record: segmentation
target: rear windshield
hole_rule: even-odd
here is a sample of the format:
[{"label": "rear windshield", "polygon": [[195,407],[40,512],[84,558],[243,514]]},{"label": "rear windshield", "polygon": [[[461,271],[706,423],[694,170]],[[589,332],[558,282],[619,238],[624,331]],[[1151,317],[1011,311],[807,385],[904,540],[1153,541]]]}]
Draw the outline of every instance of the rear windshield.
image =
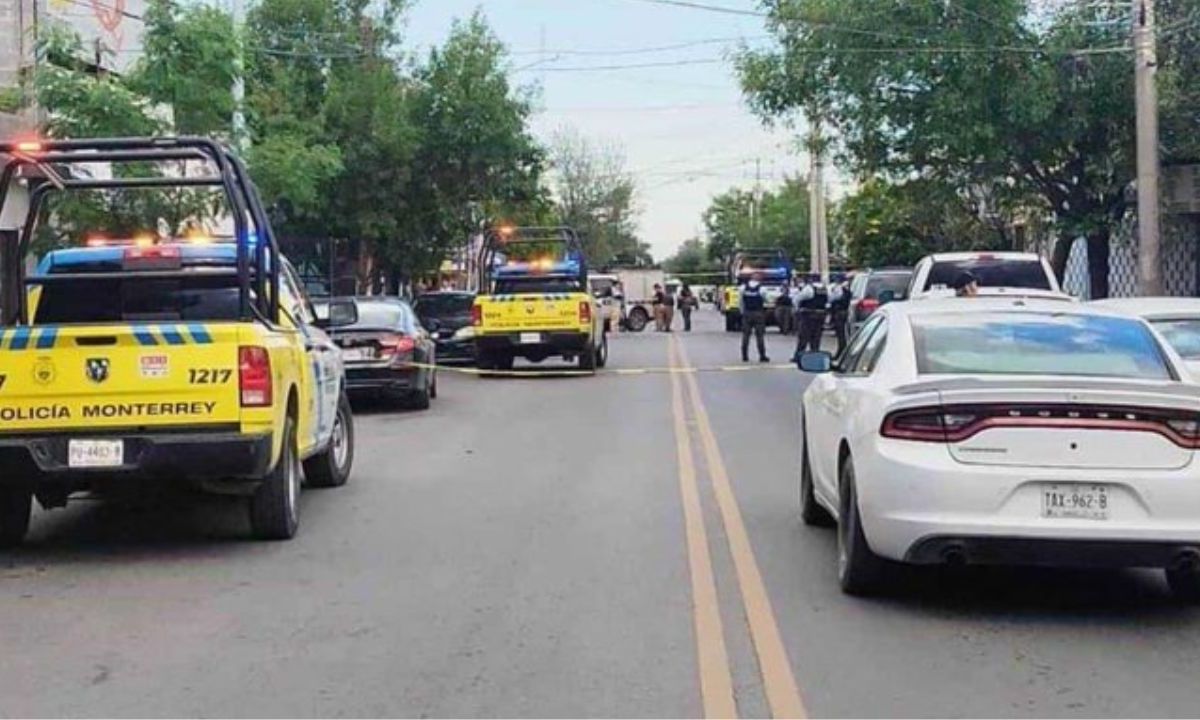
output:
[{"label": "rear windshield", "polygon": [[503,295],[508,294],[537,293],[574,293],[581,292],[581,286],[578,280],[566,278],[517,278],[498,280],[495,284],[495,294]]},{"label": "rear windshield", "polygon": [[1173,379],[1163,352],[1144,323],[1134,319],[1060,314],[1008,313],[972,313],[913,317],[912,322],[918,370],[921,374],[1034,374],[1125,377],[1161,380]]},{"label": "rear windshield", "polygon": [[924,287],[925,292],[938,287],[949,288],[963,272],[969,272],[975,276],[981,288],[998,287],[1052,290],[1049,278],[1040,260],[1021,260],[994,258],[936,262],[932,267]]},{"label": "rear windshield", "polygon": [[474,296],[467,294],[447,294],[445,295],[428,295],[419,297],[415,303],[416,312],[423,317],[431,317],[435,318],[450,317],[469,314],[474,301]]},{"label": "rear windshield", "polygon": [[1191,319],[1183,320],[1163,320],[1151,322],[1154,326],[1166,339],[1179,355],[1188,360],[1200,359],[1200,320]]},{"label": "rear windshield", "polygon": [[911,273],[889,273],[887,274],[874,274],[869,277],[865,291],[864,297],[877,299],[882,292],[886,290],[892,291],[895,300],[905,299],[907,294],[907,288],[911,278]]},{"label": "rear windshield", "polygon": [[39,324],[111,323],[135,321],[232,321],[238,319],[238,289],[234,280],[228,277],[210,277],[198,276],[194,278],[172,279],[149,279],[132,277],[84,279],[50,283],[43,286],[33,322]]},{"label": "rear windshield", "polygon": [[403,326],[405,317],[404,310],[398,303],[370,302],[358,302],[358,309],[359,318],[357,323],[352,327],[356,329],[397,329]]}]

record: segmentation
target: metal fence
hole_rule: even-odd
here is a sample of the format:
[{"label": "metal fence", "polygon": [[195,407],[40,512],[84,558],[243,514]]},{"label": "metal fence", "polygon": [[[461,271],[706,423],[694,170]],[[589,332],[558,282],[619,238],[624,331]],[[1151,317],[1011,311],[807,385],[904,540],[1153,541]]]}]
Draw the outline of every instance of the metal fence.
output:
[{"label": "metal fence", "polygon": [[[1197,252],[1200,241],[1200,223],[1188,218],[1177,217],[1164,222],[1162,256],[1164,293],[1171,296],[1200,296],[1197,285],[1200,263]],[[1110,244],[1109,275],[1110,294],[1113,298],[1138,295],[1136,228],[1131,222],[1114,231]],[[1090,299],[1090,287],[1087,263],[1087,243],[1080,237],[1073,244],[1064,276],[1064,290],[1082,299]],[[1052,247],[1050,239],[1037,242],[1036,250],[1049,256]]]}]

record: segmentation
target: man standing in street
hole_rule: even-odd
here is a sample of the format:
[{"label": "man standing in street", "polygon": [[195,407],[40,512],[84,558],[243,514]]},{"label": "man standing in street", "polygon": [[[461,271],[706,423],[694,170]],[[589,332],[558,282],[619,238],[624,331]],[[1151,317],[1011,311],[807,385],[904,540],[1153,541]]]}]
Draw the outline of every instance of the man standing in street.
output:
[{"label": "man standing in street", "polygon": [[741,287],[739,294],[739,302],[742,318],[741,356],[743,362],[749,362],[749,345],[751,332],[754,332],[760,362],[767,363],[769,359],[766,354],[765,341],[766,315],[765,295],[761,283],[761,274],[755,274],[748,282]]},{"label": "man standing in street", "polygon": [[777,324],[782,335],[789,335],[793,330],[794,321],[793,302],[789,278],[782,286],[780,293],[776,301],[774,310]]},{"label": "man standing in street", "polygon": [[652,306],[656,331],[661,332],[665,331],[665,325],[664,320],[665,316],[665,312],[664,308],[666,300],[666,296],[661,285],[656,283],[654,286],[654,290],[652,298]]},{"label": "man standing in street", "polygon": [[666,332],[671,332],[672,330],[676,301],[675,295],[672,291],[669,285],[664,289],[663,316],[664,328]]},{"label": "man standing in street", "polygon": [[849,306],[851,298],[849,278],[843,278],[834,285],[830,294],[829,307],[837,343],[835,357],[840,356],[843,351],[847,341],[847,327]]},{"label": "man standing in street", "polygon": [[691,332],[691,315],[693,310],[697,308],[698,304],[696,296],[687,283],[681,285],[678,297],[678,307],[683,319],[685,332]]},{"label": "man standing in street", "polygon": [[797,355],[806,351],[819,351],[825,322],[828,300],[828,293],[818,274],[810,274],[807,278],[806,283],[800,291],[797,302],[798,328],[798,341],[796,351]]}]

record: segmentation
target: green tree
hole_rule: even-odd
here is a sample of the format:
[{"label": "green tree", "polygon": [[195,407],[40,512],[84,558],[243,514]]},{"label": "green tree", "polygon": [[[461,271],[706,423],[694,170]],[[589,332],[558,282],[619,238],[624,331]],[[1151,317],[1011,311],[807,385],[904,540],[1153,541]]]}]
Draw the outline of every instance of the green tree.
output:
[{"label": "green tree", "polygon": [[714,198],[704,213],[703,220],[707,231],[709,257],[726,266],[738,248],[781,248],[800,266],[806,266],[809,255],[809,190],[806,182],[795,178],[786,180],[778,189],[759,193],[735,188]]},{"label": "green tree", "polygon": [[691,238],[682,242],[675,254],[663,261],[663,268],[669,272],[676,274],[722,273],[724,269],[722,264],[711,259],[705,243],[701,238]]},{"label": "green tree", "polygon": [[507,50],[490,29],[482,14],[477,12],[466,21],[456,21],[444,46],[432,49],[426,59],[415,69],[416,91],[412,100],[413,122],[420,139],[414,162],[419,171],[414,177],[410,197],[412,223],[405,239],[411,249],[430,261],[427,270],[451,252],[464,246],[469,235],[479,229],[479,222],[511,219],[536,211],[545,200],[539,182],[544,160],[542,150],[530,135],[531,91],[512,85],[507,66]]},{"label": "green tree", "polygon": [[549,152],[550,164],[554,171],[553,187],[560,223],[574,228],[581,236],[587,255],[596,267],[616,263],[626,265],[646,265],[652,262],[647,245],[641,242],[637,234],[636,186],[632,176],[627,172],[624,153],[617,146],[599,146],[571,130],[560,130],[552,140]]},{"label": "green tree", "polygon": [[[1133,74],[1124,4],[1067,1],[1052,11],[1027,0],[991,0],[987,2],[924,0],[898,4],[890,0],[767,0],[768,27],[779,43],[774,50],[744,52],[737,61],[742,83],[754,109],[769,122],[790,122],[802,113],[819,117],[837,132],[839,159],[863,176],[930,177],[960,185],[994,189],[998,202],[1026,205],[1033,212],[1053,212],[1060,238],[1053,259],[1061,274],[1071,242],[1081,235],[1088,239],[1093,298],[1108,295],[1107,259],[1110,230],[1128,211],[1127,189],[1133,178]],[[879,18],[888,18],[887,29],[880,30]]]}]

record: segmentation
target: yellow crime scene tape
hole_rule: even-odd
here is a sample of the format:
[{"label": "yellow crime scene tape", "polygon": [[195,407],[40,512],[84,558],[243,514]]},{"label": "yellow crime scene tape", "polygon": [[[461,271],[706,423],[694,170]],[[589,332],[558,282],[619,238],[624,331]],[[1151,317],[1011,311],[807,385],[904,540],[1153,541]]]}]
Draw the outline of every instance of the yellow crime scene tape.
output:
[{"label": "yellow crime scene tape", "polygon": [[534,369],[493,370],[471,367],[409,362],[402,367],[420,369],[434,369],[440,372],[447,372],[482,377],[507,377],[528,378],[551,377],[587,377],[613,375],[695,374],[700,373],[772,371],[783,370],[795,370],[795,365],[788,363],[768,363],[698,367],[654,367],[601,369],[593,371],[562,369]]}]

